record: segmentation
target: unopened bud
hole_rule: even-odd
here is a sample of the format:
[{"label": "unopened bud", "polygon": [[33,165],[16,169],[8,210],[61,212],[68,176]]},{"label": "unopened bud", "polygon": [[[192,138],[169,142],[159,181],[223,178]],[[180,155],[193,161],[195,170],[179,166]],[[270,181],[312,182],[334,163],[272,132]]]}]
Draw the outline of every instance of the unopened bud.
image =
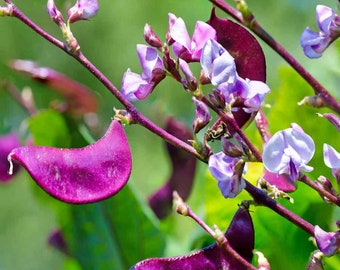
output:
[{"label": "unopened bud", "polygon": [[338,131],[340,132],[340,118],[338,117],[334,114],[331,113],[319,114],[320,113],[316,114],[321,117],[324,117],[335,126]]},{"label": "unopened bud", "polygon": [[322,270],[324,269],[322,264],[322,260],[323,254],[319,251],[317,251],[313,253],[310,259],[310,261],[308,265],[307,270]]},{"label": "unopened bud", "polygon": [[191,91],[193,91],[197,90],[197,80],[193,74],[187,62],[182,59],[179,59],[179,66],[185,77],[185,79],[183,83],[185,88]]},{"label": "unopened bud", "polygon": [[180,215],[187,216],[188,214],[188,207],[183,200],[175,190],[173,193],[173,206],[177,213],[182,214]]},{"label": "unopened bud", "polygon": [[47,5],[47,11],[52,20],[59,26],[63,24],[64,24],[64,19],[62,13],[59,11],[54,2],[54,0],[48,0]]},{"label": "unopened bud", "polygon": [[215,88],[216,89],[212,89],[212,92],[208,94],[210,102],[212,102],[216,107],[221,108],[225,108],[226,104],[225,96],[220,90]]},{"label": "unopened bud", "polygon": [[158,36],[157,35],[153,30],[149,24],[146,24],[144,28],[144,38],[145,40],[149,45],[153,47],[160,48],[162,47],[162,43]]},{"label": "unopened bud", "polygon": [[321,108],[325,106],[324,102],[322,98],[318,96],[306,96],[299,102],[298,103],[299,106],[304,105],[305,105],[317,108]]},{"label": "unopened bud", "polygon": [[244,155],[244,153],[242,149],[237,145],[230,140],[229,138],[223,137],[221,139],[222,147],[222,151],[227,155],[231,157],[240,157]]},{"label": "unopened bud", "polygon": [[196,107],[196,111],[195,118],[192,125],[195,134],[197,133],[207,125],[210,121],[210,112],[206,104],[199,100],[197,100],[194,96],[192,99]]}]

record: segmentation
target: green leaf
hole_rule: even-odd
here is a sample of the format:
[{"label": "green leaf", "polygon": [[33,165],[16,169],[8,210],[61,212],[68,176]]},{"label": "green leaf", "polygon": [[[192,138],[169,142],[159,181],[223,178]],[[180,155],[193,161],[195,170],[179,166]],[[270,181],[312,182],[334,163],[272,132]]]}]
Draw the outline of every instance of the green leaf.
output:
[{"label": "green leaf", "polygon": [[69,134],[69,130],[66,122],[61,114],[54,110],[50,109],[42,111],[38,114],[28,119],[28,127],[33,136],[34,144],[37,145],[51,146],[60,147],[69,147],[71,140]]},{"label": "green leaf", "polygon": [[137,198],[130,185],[126,185],[116,196],[102,202],[94,204],[71,206],[71,211],[70,220],[65,225],[64,232],[72,254],[76,257],[83,269],[118,269],[127,269],[137,262],[149,257],[158,257],[163,255],[165,241],[157,227],[157,224],[152,219]]}]

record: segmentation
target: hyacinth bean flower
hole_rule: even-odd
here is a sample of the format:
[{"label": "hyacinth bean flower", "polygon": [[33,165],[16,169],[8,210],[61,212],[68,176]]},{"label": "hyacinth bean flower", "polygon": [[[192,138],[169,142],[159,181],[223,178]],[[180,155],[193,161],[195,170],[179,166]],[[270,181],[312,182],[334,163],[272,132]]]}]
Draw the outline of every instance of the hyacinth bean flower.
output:
[{"label": "hyacinth bean flower", "polygon": [[7,158],[8,154],[15,148],[19,147],[20,146],[20,142],[18,137],[15,133],[11,133],[9,134],[0,136],[0,182],[5,182],[10,180],[13,176],[13,174],[17,172],[20,166],[16,165],[13,169],[13,173],[11,176],[9,173],[9,164]]},{"label": "hyacinth bean flower", "polygon": [[258,111],[263,102],[264,98],[270,91],[269,87],[264,82],[240,78],[237,73],[234,59],[216,40],[208,40],[203,48],[201,60],[200,62],[203,69],[203,75],[210,79],[211,83],[219,89],[225,98],[227,103],[232,104],[233,107],[241,107],[245,112],[250,113]]},{"label": "hyacinth bean flower", "polygon": [[294,123],[292,123],[290,128],[275,133],[266,144],[263,151],[263,162],[266,169],[271,172],[278,174],[287,174],[293,183],[298,180],[300,171],[310,172],[314,169],[306,164],[313,158],[315,147],[314,142],[310,136],[306,134],[300,126]]},{"label": "hyacinth bean flower", "polygon": [[324,51],[340,34],[340,30],[339,26],[338,17],[333,9],[323,5],[318,5],[316,8],[316,18],[320,32],[315,32],[311,30],[307,27],[303,32],[300,39],[300,44],[306,56],[310,58],[317,58],[321,57]]},{"label": "hyacinth bean flower", "polygon": [[242,159],[230,157],[226,155],[222,152],[220,152],[210,156],[208,164],[209,164],[209,169],[212,175],[218,182],[218,186],[220,190],[225,198],[233,198],[237,196],[245,187],[245,183],[242,177],[242,174],[244,169],[245,163]]},{"label": "hyacinth bean flower", "polygon": [[314,235],[317,245],[319,249],[323,254],[327,256],[331,256],[339,252],[340,250],[340,231],[334,232],[327,232],[323,230],[317,225],[316,225],[314,229]]},{"label": "hyacinth bean flower", "polygon": [[77,1],[74,6],[69,9],[68,12],[68,19],[69,23],[73,23],[80,20],[87,20],[93,17],[97,14],[98,10],[98,1],[96,0],[77,0]]},{"label": "hyacinth bean flower", "polygon": [[142,75],[132,72],[128,69],[123,76],[121,92],[126,99],[132,102],[139,100],[143,100],[149,96],[155,87],[165,76],[165,71],[161,68],[163,67],[162,60],[158,55],[157,50],[151,47],[141,44],[137,44],[137,52],[143,71]]},{"label": "hyacinth bean flower", "polygon": [[203,69],[204,76],[210,79],[212,85],[217,86],[223,83],[234,84],[237,74],[234,59],[225,48],[216,41],[212,39],[208,39],[203,48],[200,63]]},{"label": "hyacinth bean flower", "polygon": [[195,118],[192,125],[193,125],[193,129],[194,133],[197,133],[203,128],[210,122],[210,112],[206,104],[199,100],[197,100],[194,96],[192,99],[196,107],[195,116]]},{"label": "hyacinth bean flower", "polygon": [[327,167],[331,168],[333,176],[339,181],[339,177],[340,161],[340,153],[336,151],[333,147],[327,144],[324,144],[323,147],[324,161]]},{"label": "hyacinth bean flower", "polygon": [[172,40],[172,46],[174,54],[178,57],[188,62],[199,62],[201,57],[202,49],[207,40],[212,39],[216,39],[216,33],[215,29],[205,22],[199,21],[196,24],[192,38],[191,40],[185,24],[182,18],[178,18],[173,14],[169,13],[169,31],[170,40]]},{"label": "hyacinth bean flower", "polygon": [[124,187],[128,180],[131,172],[132,164],[132,158],[128,142],[122,126],[118,121],[113,120],[104,136],[94,143],[83,148],[71,149],[58,148],[42,146],[24,146],[13,149],[8,156],[8,160],[12,166],[14,161],[26,168],[26,169],[39,186],[52,196],[64,202],[77,204],[94,202],[102,200],[114,195]]}]

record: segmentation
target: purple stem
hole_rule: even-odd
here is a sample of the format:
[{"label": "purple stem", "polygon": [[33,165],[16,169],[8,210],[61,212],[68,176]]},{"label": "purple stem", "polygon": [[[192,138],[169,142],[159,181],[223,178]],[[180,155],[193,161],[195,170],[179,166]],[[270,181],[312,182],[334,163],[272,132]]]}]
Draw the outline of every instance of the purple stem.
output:
[{"label": "purple stem", "polygon": [[96,77],[117,99],[130,113],[134,121],[162,138],[166,141],[174,145],[179,148],[184,150],[190,153],[194,156],[201,160],[202,158],[198,152],[191,146],[185,142],[170,134],[161,128],[156,125],[146,117],[139,112],[130,102],[126,100],[117,88],[112,84],[108,78],[99,71],[80,51],[74,54],[68,51],[67,46],[62,42],[47,33],[33,22],[18,9],[11,1],[8,0],[5,2],[13,6],[13,16],[17,18],[37,33],[50,42],[61,49],[68,54],[74,58],[80,63]]},{"label": "purple stem", "polygon": [[[6,3],[13,6],[13,12],[12,16],[16,17],[33,30],[44,38],[70,55],[83,65],[87,69],[100,81],[104,84],[109,91],[118,99],[131,114],[136,122],[162,138],[168,142],[190,153],[197,158],[201,159],[200,155],[189,145],[168,133],[156,125],[140,113],[131,103],[124,99],[124,98],[118,90],[82,53],[75,55],[70,53],[64,43],[55,38],[47,33],[29,19],[9,0],[5,0]],[[305,221],[295,214],[282,206],[268,196],[261,190],[246,181],[246,189],[253,197],[257,202],[270,208],[279,214],[303,229],[313,236],[314,228],[312,225]],[[221,117],[225,117],[227,122],[230,120],[225,114],[217,110]],[[256,149],[252,152],[257,153]],[[245,135],[241,132],[241,134]]]},{"label": "purple stem", "polygon": [[236,9],[232,7],[223,0],[208,0],[219,8],[231,16],[236,20],[243,25],[247,27],[251,30],[266,43],[294,68],[299,74],[314,90],[315,95],[316,95],[322,99],[327,107],[340,114],[340,104],[319,82],[297,61],[292,55],[287,52],[285,48],[266,32],[256,20],[252,15],[251,20],[245,20],[243,17],[241,12]]},{"label": "purple stem", "polygon": [[318,192],[319,192],[319,194],[328,199],[335,204],[339,206],[340,206],[340,198],[332,194],[319,186],[313,181],[310,179],[305,175],[302,175],[304,176],[300,179],[299,180],[304,183],[306,184]]},{"label": "purple stem", "polygon": [[251,194],[255,201],[261,205],[264,205],[268,207],[283,217],[287,219],[305,231],[312,236],[314,235],[314,226],[297,215],[281,205],[271,198],[263,191],[257,188],[251,184],[247,181],[246,182],[246,191]]}]

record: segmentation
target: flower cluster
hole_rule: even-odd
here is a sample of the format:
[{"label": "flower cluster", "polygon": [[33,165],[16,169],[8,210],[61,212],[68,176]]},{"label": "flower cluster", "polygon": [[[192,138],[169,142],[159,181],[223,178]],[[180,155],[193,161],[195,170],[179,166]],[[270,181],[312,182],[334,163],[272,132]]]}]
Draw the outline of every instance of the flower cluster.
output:
[{"label": "flower cluster", "polygon": [[316,18],[320,32],[315,32],[307,27],[303,32],[300,39],[300,44],[306,56],[310,58],[317,58],[321,57],[325,49],[336,39],[340,36],[340,22],[338,16],[333,9],[323,5],[318,5],[316,8]]}]

